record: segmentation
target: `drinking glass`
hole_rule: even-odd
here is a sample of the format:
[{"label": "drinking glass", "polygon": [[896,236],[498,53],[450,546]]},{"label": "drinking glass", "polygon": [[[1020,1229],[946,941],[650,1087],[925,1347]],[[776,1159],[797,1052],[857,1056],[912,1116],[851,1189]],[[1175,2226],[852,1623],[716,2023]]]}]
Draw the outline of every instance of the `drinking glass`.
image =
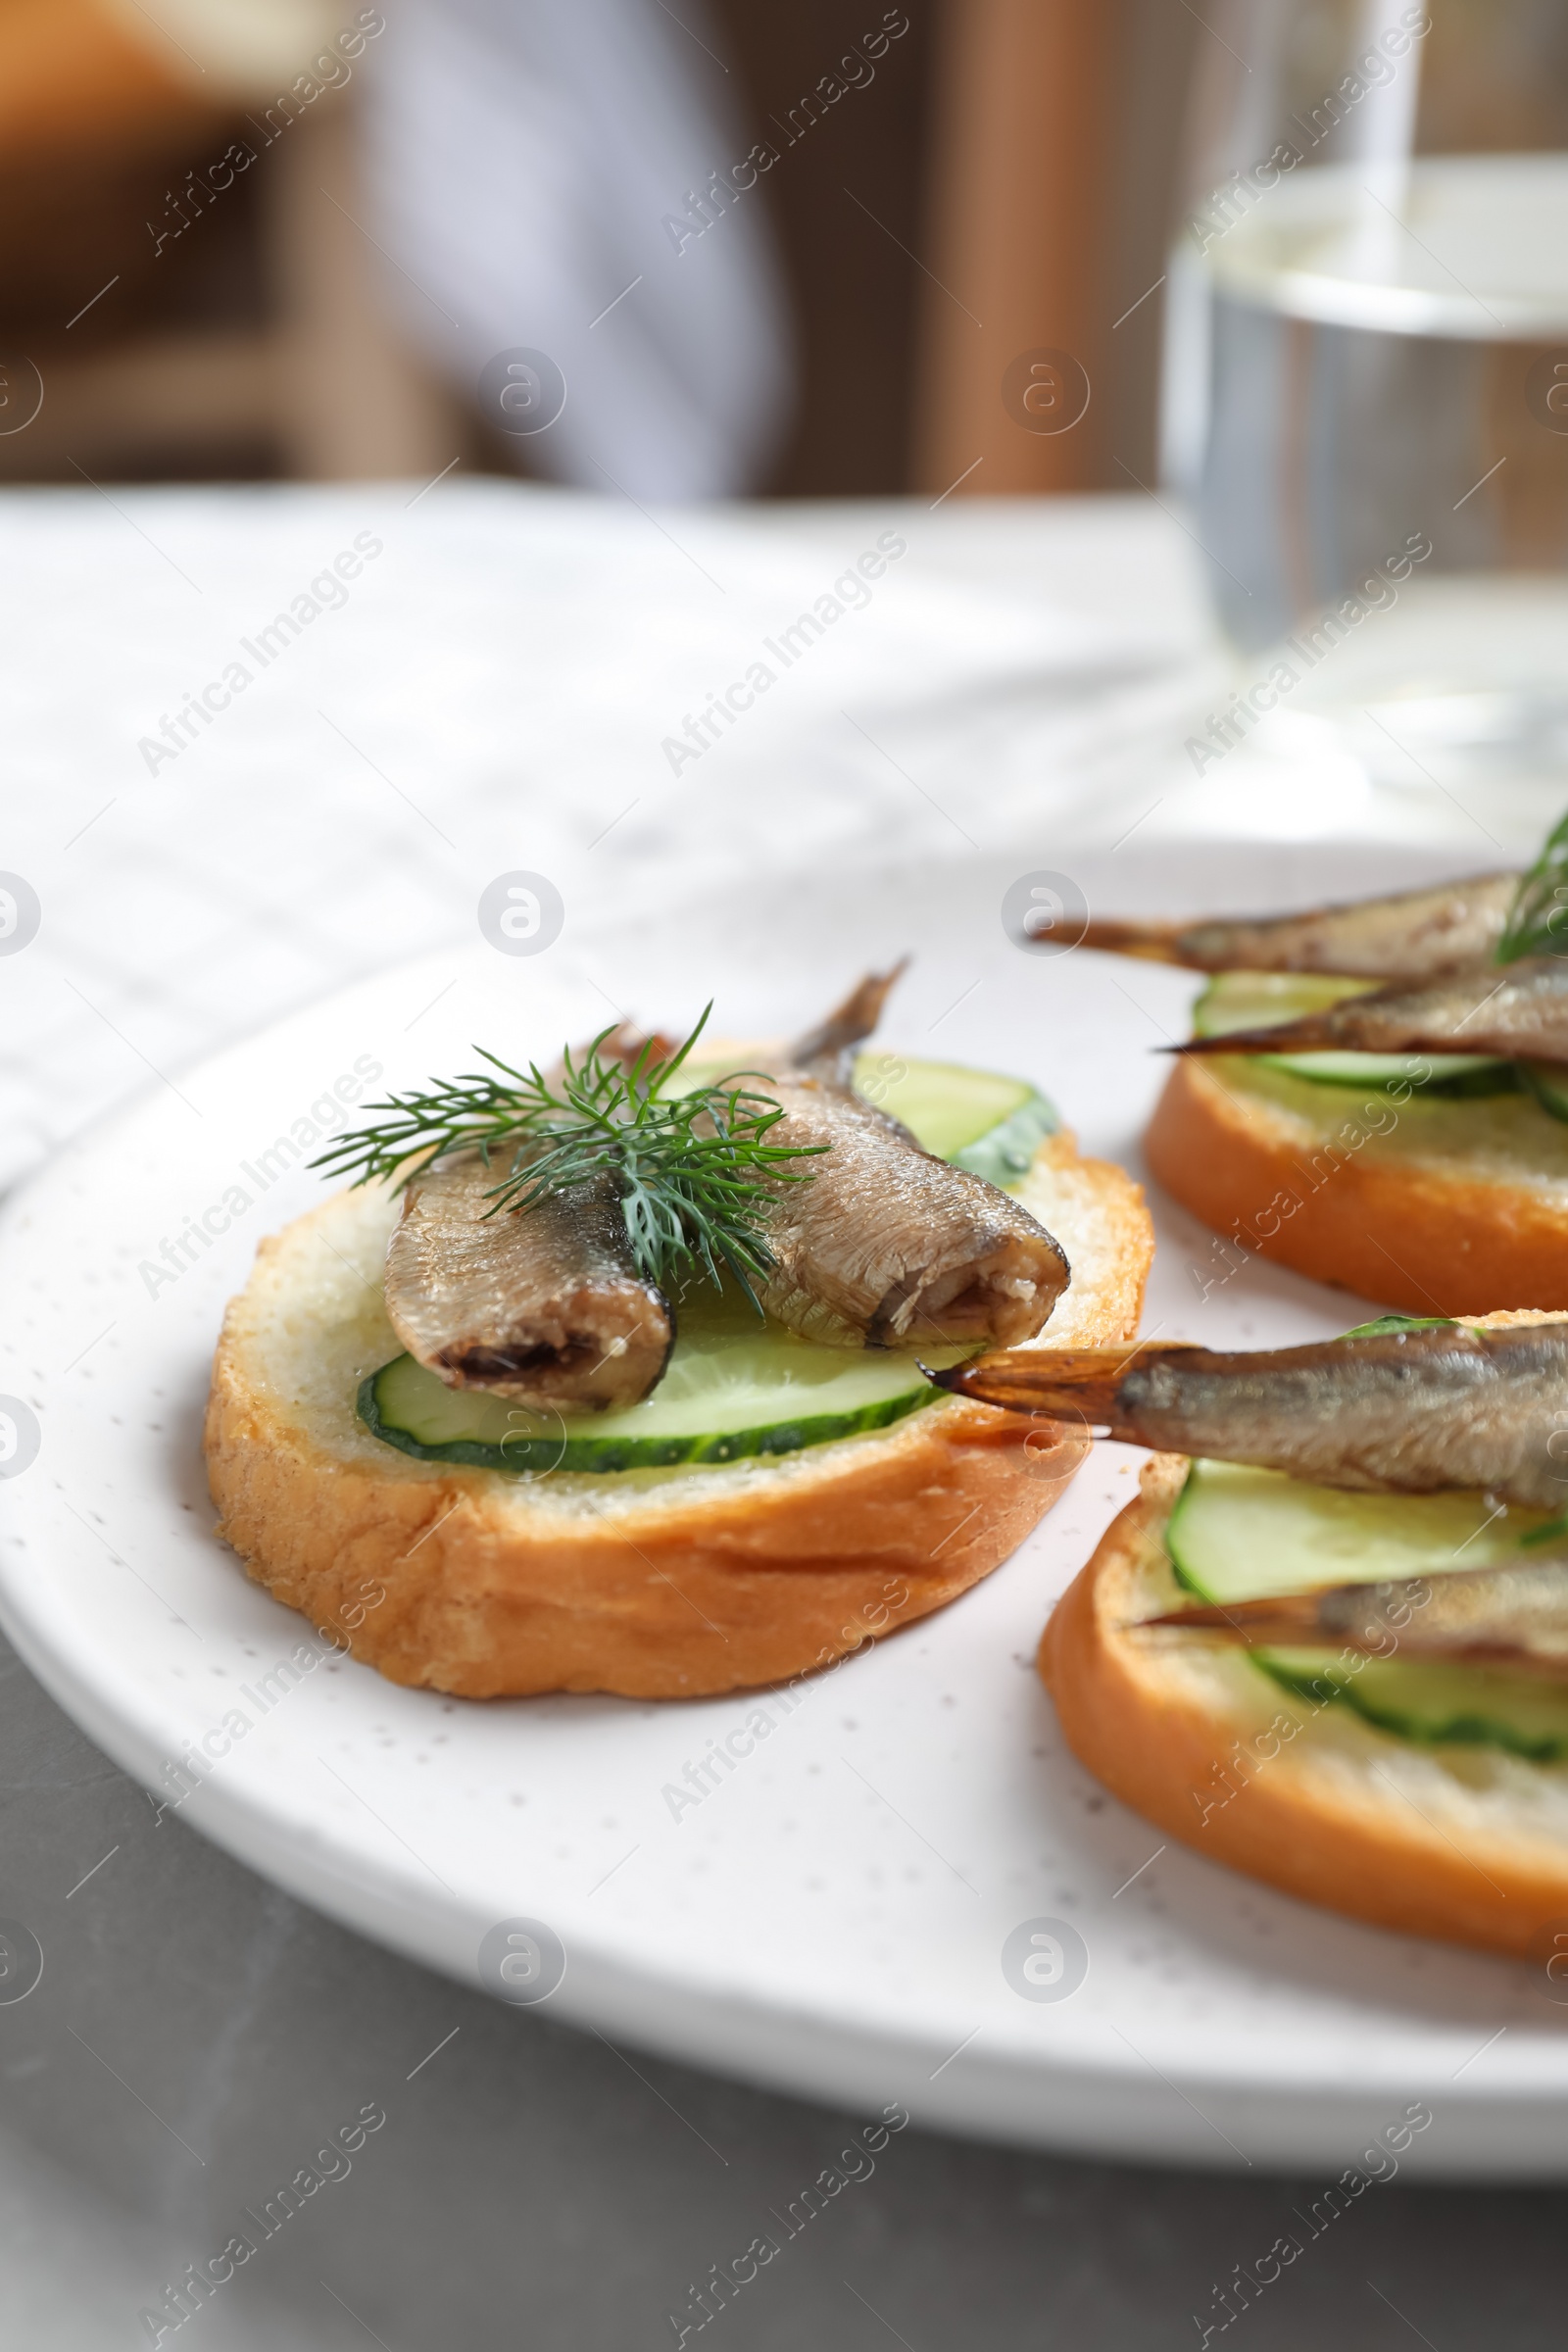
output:
[{"label": "drinking glass", "polygon": [[1554,808],[1568,794],[1568,5],[1551,0],[1213,0],[1203,11],[1179,222],[1168,261],[1163,471],[1187,498],[1220,618],[1238,657],[1238,689],[1200,741],[1220,758],[1277,711],[1348,749],[1373,781],[1483,804],[1489,783]]}]

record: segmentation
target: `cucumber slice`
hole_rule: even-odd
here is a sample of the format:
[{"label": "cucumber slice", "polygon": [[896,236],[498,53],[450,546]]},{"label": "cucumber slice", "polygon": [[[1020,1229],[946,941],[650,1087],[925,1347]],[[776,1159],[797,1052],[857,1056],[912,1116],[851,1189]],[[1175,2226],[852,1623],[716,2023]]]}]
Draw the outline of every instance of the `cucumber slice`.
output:
[{"label": "cucumber slice", "polygon": [[1275,1680],[1314,1699],[1333,1693],[1381,1730],[1423,1744],[1466,1744],[1498,1747],[1535,1763],[1556,1763],[1568,1758],[1568,1694],[1551,1683],[1476,1669],[1372,1660],[1350,1679],[1340,1669],[1303,1660],[1300,1653],[1278,1653],[1271,1665]]},{"label": "cucumber slice", "polygon": [[1004,1191],[1019,1189],[1032,1166],[1041,1142],[1057,1131],[1060,1122],[1054,1106],[1047,1098],[1032,1092],[1028,1100],[1007,1119],[972,1143],[948,1155],[956,1163]]},{"label": "cucumber slice", "polygon": [[[1509,1509],[1494,1518],[1484,1496],[1466,1494],[1408,1496],[1345,1493],[1236,1464],[1197,1461],[1170,1519],[1166,1544],[1178,1582],[1201,1599],[1220,1602],[1349,1582],[1380,1582],[1510,1563],[1533,1532],[1550,1524],[1546,1512]],[[1286,1688],[1316,1700],[1344,1703],[1383,1730],[1422,1743],[1486,1743],[1541,1763],[1568,1759],[1568,1690],[1529,1678],[1486,1670],[1370,1658],[1358,1664],[1341,1650],[1295,1648],[1248,1652],[1251,1662]]]},{"label": "cucumber slice", "polygon": [[1343,1087],[1390,1089],[1403,1084],[1423,1096],[1492,1096],[1518,1091],[1514,1063],[1491,1057],[1429,1054],[1391,1055],[1326,1051],[1317,1053],[1255,1055],[1260,1064],[1314,1083]]},{"label": "cucumber slice", "polygon": [[1028,1081],[948,1064],[909,1059],[888,1053],[865,1051],[857,1057],[854,1080],[857,1091],[906,1124],[928,1152],[967,1168],[1005,1189],[1026,1174],[1040,1141],[1060,1124],[1054,1106]]},{"label": "cucumber slice", "polygon": [[1568,1123],[1568,1067],[1558,1064],[1537,1061],[1521,1061],[1516,1065],[1523,1088],[1548,1115]]},{"label": "cucumber slice", "polygon": [[[772,1321],[762,1326],[743,1297],[702,1292],[679,1305],[679,1339],[664,1376],[649,1396],[622,1411],[561,1416],[473,1390],[452,1390],[409,1354],[395,1358],[362,1383],[357,1409],[372,1435],[416,1457],[534,1475],[554,1470],[605,1473],[780,1454],[891,1425],[934,1400],[939,1393],[924,1379],[913,1351],[845,1349],[800,1339]],[[921,1360],[941,1366],[962,1360],[971,1348],[920,1349]]]},{"label": "cucumber slice", "polygon": [[[1349,1087],[1380,1087],[1418,1084],[1422,1094],[1491,1094],[1515,1091],[1518,1083],[1514,1063],[1493,1056],[1455,1054],[1387,1055],[1336,1051],[1250,1055],[1261,1065],[1317,1083]],[[1196,1036],[1221,1036],[1232,1030],[1271,1025],[1318,1011],[1348,997],[1371,993],[1380,983],[1323,975],[1244,972],[1218,974],[1196,1002],[1192,1017]],[[1423,1067],[1430,1074],[1416,1082],[1412,1072]]]},{"label": "cucumber slice", "polygon": [[1340,1336],[1345,1339],[1382,1336],[1415,1330],[1454,1327],[1455,1319],[1445,1317],[1413,1317],[1400,1312],[1390,1312],[1371,1321],[1351,1328]]}]

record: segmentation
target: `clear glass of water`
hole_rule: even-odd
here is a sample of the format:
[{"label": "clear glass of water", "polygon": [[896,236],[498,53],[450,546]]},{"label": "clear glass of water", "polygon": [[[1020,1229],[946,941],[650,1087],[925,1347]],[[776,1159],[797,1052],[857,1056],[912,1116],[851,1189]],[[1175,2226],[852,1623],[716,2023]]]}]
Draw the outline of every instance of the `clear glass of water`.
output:
[{"label": "clear glass of water", "polygon": [[1452,797],[1488,784],[1554,810],[1568,795],[1568,4],[1554,0],[1214,0],[1204,11],[1182,215],[1169,259],[1163,427],[1165,476],[1185,493],[1220,617],[1239,659],[1237,691],[1200,740],[1221,758],[1277,711],[1350,752],[1373,782]]}]

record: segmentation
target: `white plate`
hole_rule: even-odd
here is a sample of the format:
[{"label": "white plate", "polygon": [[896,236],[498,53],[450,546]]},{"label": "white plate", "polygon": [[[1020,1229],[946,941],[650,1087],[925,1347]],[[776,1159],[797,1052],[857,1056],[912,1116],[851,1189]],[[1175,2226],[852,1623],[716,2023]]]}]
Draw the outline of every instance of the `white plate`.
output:
[{"label": "white plate", "polygon": [[[211,1535],[198,1427],[220,1315],[260,1240],[318,1195],[302,1169],[259,1184],[268,1152],[366,1054],[400,1081],[466,1064],[471,1041],[540,1054],[628,1009],[679,1020],[715,989],[722,1028],[755,1033],[801,1023],[864,964],[908,945],[918,956],[886,1024],[890,1046],[1029,1073],[1054,1094],[1089,1148],[1131,1162],[1162,1068],[1149,1049],[1182,1024],[1190,977],[1087,955],[1029,958],[1006,944],[997,914],[1006,874],[975,865],[825,888],[810,901],[743,892],[678,935],[566,936],[537,959],[455,951],[359,988],[183,1075],[68,1154],[11,1204],[0,1233],[0,1392],[29,1403],[43,1432],[36,1461],[1,1485],[0,1617],[28,1664],[91,1736],[150,1788],[232,1708],[251,1720],[181,1810],[187,1822],[306,1900],[370,1936],[473,1984],[481,1938],[516,1917],[545,1922],[567,1956],[551,2011],[700,2063],[869,2110],[902,2098],[918,2122],[1054,2146],[1203,2164],[1340,2168],[1416,2099],[1436,2117],[1402,2159],[1408,2172],[1535,2175],[1568,2173],[1568,2019],[1514,1966],[1364,1929],[1292,1902],[1175,1847],[1104,1794],[1066,1753],[1032,1661],[1046,1613],[1129,1491],[1136,1457],[1105,1446],[1016,1558],[956,1604],[826,1675],[742,1765],[676,1818],[663,1791],[757,1706],[753,1696],[666,1706],[596,1698],[469,1703],[401,1689],[329,1655],[263,1710],[256,1689],[307,1633]],[[1262,905],[1419,876],[1409,853],[1137,844],[1074,870],[1104,907]],[[1347,1327],[1359,1303],[1250,1260],[1239,1272],[1191,1219],[1158,1204],[1161,1244],[1146,1328],[1241,1345],[1296,1342]],[[1058,2001],[1020,1998],[1001,1965],[1007,1936],[1041,1917],[1070,1921],[1089,1952],[1087,1980]],[[169,1282],[148,1277],[194,1218],[220,1226],[229,1225]]]}]

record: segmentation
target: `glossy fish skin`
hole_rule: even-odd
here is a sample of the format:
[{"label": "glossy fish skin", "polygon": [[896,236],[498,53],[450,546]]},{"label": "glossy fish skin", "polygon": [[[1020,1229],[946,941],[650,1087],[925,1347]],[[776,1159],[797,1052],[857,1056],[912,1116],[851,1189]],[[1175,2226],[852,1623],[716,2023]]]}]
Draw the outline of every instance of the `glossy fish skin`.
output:
[{"label": "glossy fish skin", "polygon": [[1352,1491],[1397,1493],[1485,1490],[1500,1501],[1560,1511],[1568,1494],[1564,1462],[1550,1451],[1551,1440],[1568,1427],[1568,1320],[1489,1329],[1449,1326],[1345,1339],[1283,1350],[1224,1353],[1183,1345],[1145,1345],[1123,1352],[1028,1350],[993,1355],[933,1377],[940,1387],[1006,1409],[1104,1426],[1112,1438],[1148,1447],[1279,1470],[1306,1482]]},{"label": "glossy fish skin", "polygon": [[767,1310],[800,1335],[839,1345],[885,1347],[971,1342],[1019,1343],[1041,1330],[1071,1276],[1067,1258],[1055,1241],[1020,1204],[987,1181],[926,1153],[901,1123],[847,1091],[793,1073],[764,1083],[785,1113],[768,1140],[798,1146],[826,1143],[832,1148],[812,1162],[810,1182],[782,1188],[764,1230],[775,1267],[760,1296]]},{"label": "glossy fish skin", "polygon": [[1494,1669],[1568,1682],[1568,1558],[1555,1557],[1476,1571],[1458,1571],[1388,1583],[1351,1585],[1230,1603],[1194,1606],[1141,1621],[1138,1629],[1199,1634],[1248,1646],[1327,1645],[1376,1657]]},{"label": "glossy fish skin", "polygon": [[505,1153],[486,1161],[475,1152],[441,1162],[411,1181],[386,1254],[386,1301],[389,1318],[404,1347],[451,1387],[480,1389],[557,1412],[602,1410],[637,1403],[662,1377],[674,1338],[673,1315],[663,1295],[635,1271],[617,1195],[608,1179],[549,1197],[532,1208],[486,1214],[495,1204],[487,1196],[511,1166]]},{"label": "glossy fish skin", "polygon": [[1568,1063],[1568,959],[1544,955],[1454,973],[1418,988],[1391,987],[1343,1001],[1320,1011],[1273,1026],[1194,1040],[1176,1050],[1184,1054],[1307,1052],[1327,1048],[1388,1054],[1462,1053]]},{"label": "glossy fish skin", "polygon": [[1520,878],[1515,874],[1497,874],[1291,915],[1251,920],[1210,919],[1189,923],[1091,921],[1081,942],[1085,946],[1211,972],[1234,970],[1315,973],[1414,983],[1494,956]]},{"label": "glossy fish skin", "polygon": [[926,1152],[904,1125],[853,1092],[849,1079],[854,1048],[874,1026],[900,968],[886,975],[869,975],[828,1019],[790,1048],[788,1066],[754,1083],[781,1104],[784,1114],[767,1140],[796,1147],[827,1144],[831,1149],[806,1162],[810,1181],[780,1186],[764,1234],[775,1264],[761,1296],[767,1311],[804,1337],[853,1347],[1023,1342],[1042,1328],[1071,1276],[1065,1253],[1043,1226],[1002,1190]]}]

